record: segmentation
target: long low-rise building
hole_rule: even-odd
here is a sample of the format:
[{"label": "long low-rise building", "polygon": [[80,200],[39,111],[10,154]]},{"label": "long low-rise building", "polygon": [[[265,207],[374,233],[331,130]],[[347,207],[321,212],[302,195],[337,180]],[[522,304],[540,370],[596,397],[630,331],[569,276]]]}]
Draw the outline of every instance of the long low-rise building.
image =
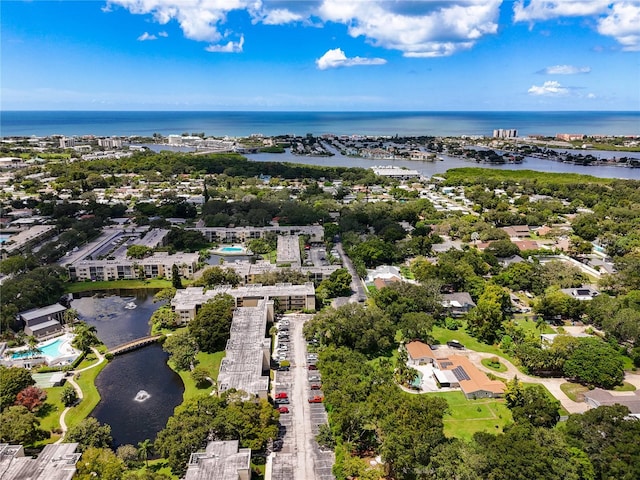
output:
[{"label": "long low-rise building", "polygon": [[3,258],[21,251],[51,236],[55,233],[55,226],[51,225],[35,225],[26,230],[11,236],[7,242],[0,244],[0,249],[3,253]]},{"label": "long low-rise building", "polygon": [[177,253],[172,255],[166,252],[158,252],[147,258],[137,260],[125,258],[108,260],[81,260],[68,266],[69,277],[74,281],[82,281],[89,280],[94,281],[148,278],[164,277],[168,279],[172,279],[172,269],[175,264],[183,278],[193,278],[193,274],[197,269],[198,253]]},{"label": "long low-rise building", "polygon": [[273,321],[274,313],[273,301],[262,300],[255,306],[248,306],[236,308],[233,313],[233,317],[230,329],[230,337],[226,344],[225,355],[221,362],[217,382],[219,395],[231,389],[241,390],[252,396],[266,399],[269,387],[269,378],[271,339],[265,337],[267,321]]},{"label": "long low-rise building", "polygon": [[236,439],[229,441],[213,441],[208,443],[205,452],[192,453],[186,470],[185,480],[250,480],[251,476],[251,449],[247,448],[239,448],[239,443]]},{"label": "long low-rise building", "polygon": [[[284,268],[266,261],[258,261],[254,263],[246,261],[227,262],[223,267],[234,270],[242,279],[241,283],[247,284],[254,283],[259,283],[259,275],[283,270]],[[298,271],[307,276],[310,281],[318,283],[328,278],[334,272],[342,267],[339,265],[313,266],[306,266],[302,267],[293,265],[289,267],[292,270]]]},{"label": "long low-rise building", "polygon": [[205,291],[203,287],[190,287],[178,290],[171,302],[172,308],[179,316],[183,323],[193,319],[202,305],[219,294],[230,294],[234,299],[236,308],[246,306],[253,307],[263,300],[273,300],[277,310],[315,310],[315,287],[310,281],[302,285],[280,284],[268,286],[257,284],[246,285],[235,288],[228,286],[220,286]]},{"label": "long low-rise building", "polygon": [[305,235],[309,236],[310,242],[316,243],[324,241],[324,229],[321,225],[301,226],[282,226],[248,227],[206,227],[200,225],[192,229],[201,232],[209,242],[226,243],[244,243],[254,239],[264,238],[270,235]]},{"label": "long low-rise building", "polygon": [[19,445],[0,444],[0,478],[10,480],[71,480],[76,472],[76,465],[82,455],[76,452],[79,443],[48,444],[36,458],[25,456],[23,447]]}]

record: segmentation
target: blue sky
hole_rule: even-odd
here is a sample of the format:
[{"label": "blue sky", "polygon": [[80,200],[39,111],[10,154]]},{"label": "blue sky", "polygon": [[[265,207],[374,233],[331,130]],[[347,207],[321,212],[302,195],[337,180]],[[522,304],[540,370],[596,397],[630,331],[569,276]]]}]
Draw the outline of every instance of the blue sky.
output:
[{"label": "blue sky", "polygon": [[437,111],[456,110],[640,110],[640,0],[383,0],[186,0],[0,1],[0,108],[7,110],[277,110],[382,111],[405,110]]}]

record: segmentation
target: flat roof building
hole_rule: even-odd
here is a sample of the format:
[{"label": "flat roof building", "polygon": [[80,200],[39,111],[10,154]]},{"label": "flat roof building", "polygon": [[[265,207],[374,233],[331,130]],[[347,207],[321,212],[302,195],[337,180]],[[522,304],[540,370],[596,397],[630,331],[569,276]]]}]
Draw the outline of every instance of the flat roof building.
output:
[{"label": "flat roof building", "polygon": [[212,299],[219,294],[229,294],[234,298],[236,307],[251,306],[257,306],[261,300],[272,300],[277,301],[277,308],[283,310],[315,310],[315,289],[313,283],[308,282],[303,285],[295,285],[286,283],[269,286],[258,284],[245,285],[234,288],[230,286],[218,286],[206,291],[201,287],[188,287],[177,291],[171,302],[172,309],[179,315],[182,322],[187,322],[194,318],[201,305]]},{"label": "flat roof building", "polygon": [[17,315],[24,324],[24,331],[26,335],[33,336],[39,339],[63,330],[63,316],[67,308],[57,302],[56,304],[21,312]]},{"label": "flat roof building", "polygon": [[3,252],[3,258],[6,256],[20,251],[26,247],[34,244],[42,240],[55,233],[55,226],[51,225],[35,225],[26,230],[11,236],[7,242],[0,244],[0,248]]},{"label": "flat roof building", "polygon": [[250,480],[251,476],[250,459],[251,461],[251,449],[245,448],[239,448],[239,443],[236,439],[231,441],[213,441],[208,443],[205,452],[192,453],[188,465],[185,480]]},{"label": "flat roof building", "polygon": [[300,234],[309,236],[310,242],[315,243],[324,242],[324,228],[319,225],[312,225],[308,226],[282,226],[248,227],[210,227],[198,226],[192,229],[201,232],[209,242],[230,243],[243,243],[253,239],[264,238],[270,234],[275,235],[293,235]]},{"label": "flat roof building", "polygon": [[276,261],[277,265],[282,265],[287,264],[292,267],[300,267],[301,263],[300,247],[298,235],[279,235],[277,239],[277,244]]},{"label": "flat roof building", "polygon": [[266,400],[269,387],[269,376],[271,340],[265,337],[267,321],[273,320],[273,301],[262,300],[256,306],[248,307],[240,307],[234,310],[230,331],[230,336],[225,348],[225,356],[221,362],[217,382],[219,395],[230,389],[240,390]]},{"label": "flat roof building", "polygon": [[76,453],[77,443],[47,444],[37,458],[25,457],[22,445],[16,445],[0,444],[0,479],[5,480],[71,480],[76,471],[76,463],[80,460],[81,453]]},{"label": "flat roof building", "polygon": [[417,178],[421,177],[421,173],[416,170],[412,170],[393,166],[375,166],[370,168],[376,175],[384,177],[397,179],[404,180],[413,178]]}]

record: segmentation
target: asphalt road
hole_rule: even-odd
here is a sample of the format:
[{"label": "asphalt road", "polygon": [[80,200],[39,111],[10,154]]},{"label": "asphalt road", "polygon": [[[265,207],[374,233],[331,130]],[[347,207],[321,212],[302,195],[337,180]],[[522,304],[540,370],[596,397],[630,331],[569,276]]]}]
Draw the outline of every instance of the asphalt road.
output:
[{"label": "asphalt road", "polygon": [[348,270],[352,277],[351,287],[353,294],[349,299],[349,303],[364,302],[367,297],[365,287],[362,281],[356,271],[351,261],[344,251],[341,242],[337,242],[335,245],[336,250],[338,251],[342,259],[344,267]]}]

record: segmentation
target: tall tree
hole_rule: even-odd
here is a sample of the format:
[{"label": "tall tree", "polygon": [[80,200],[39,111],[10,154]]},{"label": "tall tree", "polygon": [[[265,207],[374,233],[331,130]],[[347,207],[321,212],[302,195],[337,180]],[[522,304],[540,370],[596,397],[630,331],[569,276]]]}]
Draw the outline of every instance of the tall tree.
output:
[{"label": "tall tree", "polygon": [[148,458],[151,451],[153,445],[151,441],[149,439],[145,439],[144,441],[138,443],[138,458],[144,459],[145,463],[145,464],[148,468]]},{"label": "tall tree", "polygon": [[498,339],[502,331],[502,323],[506,318],[511,304],[509,295],[504,288],[494,284],[488,284],[478,300],[477,305],[467,316],[469,328],[474,335],[485,342],[490,344]]},{"label": "tall tree", "polygon": [[14,404],[18,393],[29,386],[34,385],[35,381],[32,377],[30,371],[23,368],[16,368],[18,367],[9,368],[4,366],[0,366],[0,410],[5,410],[3,409]]},{"label": "tall tree", "polygon": [[178,289],[182,289],[183,287],[178,266],[174,263],[172,266],[172,287]]},{"label": "tall tree", "polygon": [[88,447],[105,448],[110,447],[112,441],[111,432],[111,427],[107,424],[102,424],[93,417],[88,417],[69,429],[65,438],[66,442],[75,442],[79,443],[79,451],[84,452]]},{"label": "tall tree", "polygon": [[189,324],[189,331],[196,340],[200,350],[207,352],[214,352],[223,350],[229,337],[233,309],[235,305],[233,297],[221,294],[215,297],[203,305],[198,312],[195,317]]}]

